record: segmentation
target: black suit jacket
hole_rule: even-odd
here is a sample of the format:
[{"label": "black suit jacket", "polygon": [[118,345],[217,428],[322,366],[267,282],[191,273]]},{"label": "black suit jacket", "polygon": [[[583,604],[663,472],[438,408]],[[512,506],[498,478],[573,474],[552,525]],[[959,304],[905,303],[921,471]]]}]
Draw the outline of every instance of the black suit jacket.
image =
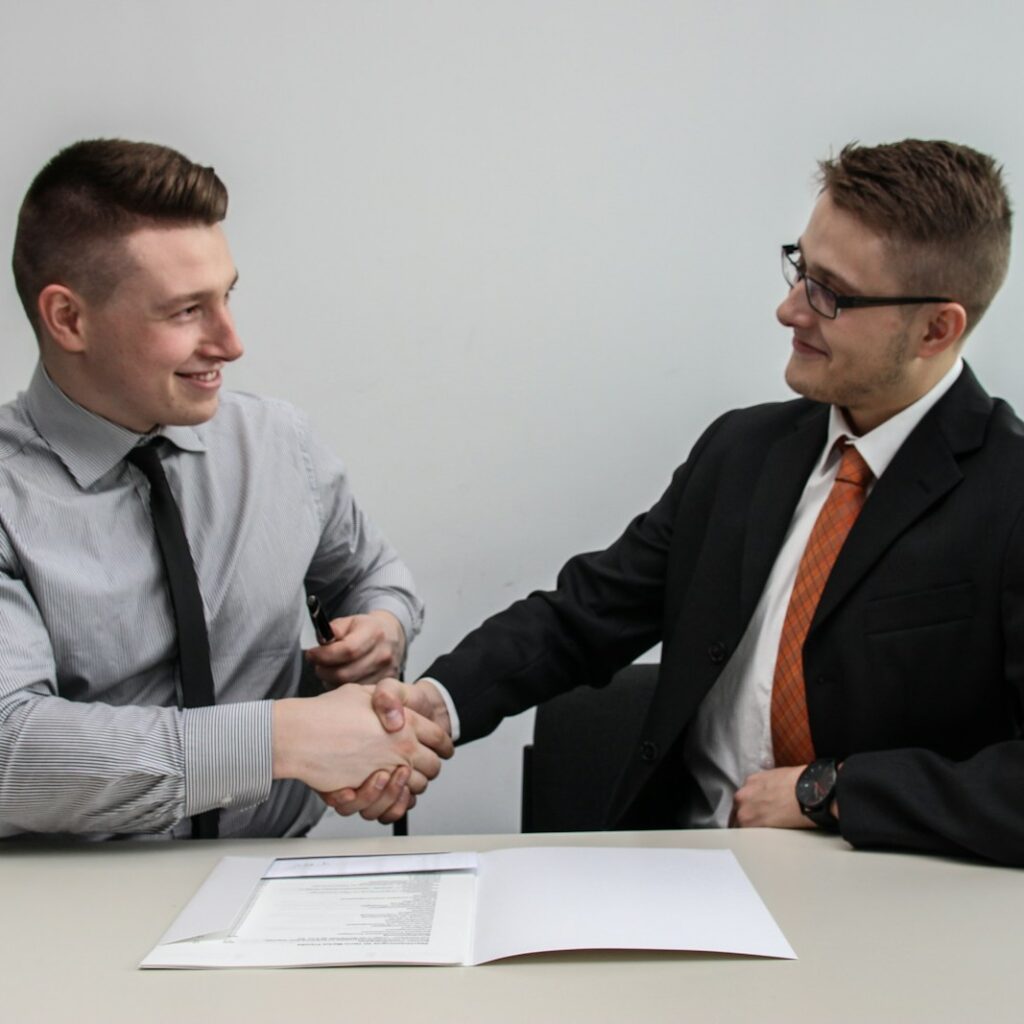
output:
[{"label": "black suit jacket", "polygon": [[[1024,864],[1024,747],[1020,731],[1024,669],[1024,427],[1006,403],[989,398],[966,366],[958,381],[922,420],[876,483],[835,564],[804,645],[809,721],[817,755],[843,760],[838,791],[842,833],[852,844],[980,855],[1003,863]],[[705,432],[657,505],[634,520],[610,548],[574,558],[562,569],[555,591],[534,594],[488,620],[424,673],[443,681],[457,703],[464,741],[485,735],[502,719],[582,683],[598,685],[657,641],[664,642],[659,683],[637,750],[612,797],[610,827],[677,827],[686,780],[679,759],[684,732],[745,632],[812,468],[824,449],[829,407],[802,399],[727,413]]]}]

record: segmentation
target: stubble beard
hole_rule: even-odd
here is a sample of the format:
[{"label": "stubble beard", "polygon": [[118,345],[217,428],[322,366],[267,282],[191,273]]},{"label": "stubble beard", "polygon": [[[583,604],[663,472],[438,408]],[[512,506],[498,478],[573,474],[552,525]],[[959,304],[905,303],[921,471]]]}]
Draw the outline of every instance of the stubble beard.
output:
[{"label": "stubble beard", "polygon": [[886,345],[880,365],[867,368],[859,375],[848,376],[844,379],[830,379],[827,372],[823,380],[801,379],[797,357],[792,355],[785,372],[786,383],[793,391],[810,400],[846,408],[857,408],[867,403],[884,400],[884,396],[897,393],[905,379],[908,353],[910,346],[910,333],[906,327],[891,336]]}]

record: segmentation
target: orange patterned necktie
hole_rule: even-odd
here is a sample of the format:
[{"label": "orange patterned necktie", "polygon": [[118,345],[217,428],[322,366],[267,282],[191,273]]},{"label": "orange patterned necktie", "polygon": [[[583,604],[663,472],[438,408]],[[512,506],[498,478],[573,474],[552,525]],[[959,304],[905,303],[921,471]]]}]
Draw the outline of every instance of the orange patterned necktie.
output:
[{"label": "orange patterned necktie", "polygon": [[814,760],[815,754],[809,727],[803,666],[803,646],[816,608],[838,554],[866,499],[866,488],[872,477],[871,471],[858,451],[843,436],[837,442],[843,452],[835,481],[814,525],[800,562],[782,630],[774,676],[771,703],[771,733],[776,767],[807,764]]}]

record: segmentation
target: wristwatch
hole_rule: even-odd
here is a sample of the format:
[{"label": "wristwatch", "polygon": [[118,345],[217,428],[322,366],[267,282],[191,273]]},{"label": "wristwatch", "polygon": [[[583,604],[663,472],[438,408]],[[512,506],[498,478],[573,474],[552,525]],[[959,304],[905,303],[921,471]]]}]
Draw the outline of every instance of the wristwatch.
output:
[{"label": "wristwatch", "polygon": [[815,760],[806,767],[799,777],[796,784],[796,797],[803,814],[820,827],[834,830],[838,830],[838,821],[831,811],[831,805],[834,799],[838,772],[836,760],[831,758]]}]

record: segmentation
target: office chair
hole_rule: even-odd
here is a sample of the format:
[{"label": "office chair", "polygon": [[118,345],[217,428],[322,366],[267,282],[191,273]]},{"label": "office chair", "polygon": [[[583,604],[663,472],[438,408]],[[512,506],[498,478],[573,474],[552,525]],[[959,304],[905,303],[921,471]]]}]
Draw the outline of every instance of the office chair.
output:
[{"label": "office chair", "polygon": [[521,827],[523,832],[592,831],[607,828],[606,815],[614,787],[635,747],[657,682],[658,664],[636,664],[619,671],[605,688],[580,686],[537,707],[532,744],[524,747],[523,762]]}]

